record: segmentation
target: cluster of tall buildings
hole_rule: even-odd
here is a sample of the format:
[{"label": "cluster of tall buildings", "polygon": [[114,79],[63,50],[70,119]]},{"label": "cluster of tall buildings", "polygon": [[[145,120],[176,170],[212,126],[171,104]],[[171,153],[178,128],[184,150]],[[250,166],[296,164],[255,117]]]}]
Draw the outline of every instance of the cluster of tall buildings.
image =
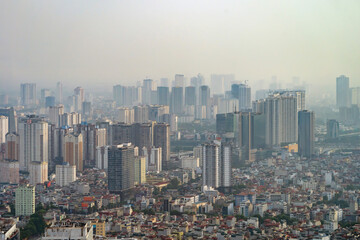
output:
[{"label": "cluster of tall buildings", "polygon": [[167,122],[172,123],[174,116],[169,114],[169,106],[152,105],[134,106],[130,109],[118,109],[120,123],[101,122],[94,124],[84,122],[83,115],[91,115],[88,104],[85,100],[84,89],[80,87],[74,88],[74,94],[64,101],[62,94],[62,84],[58,82],[55,94],[48,89],[42,89],[40,100],[36,99],[36,84],[21,84],[21,104],[28,109],[38,109],[41,116],[35,115],[25,115],[17,116],[14,108],[6,108],[0,109],[0,143],[2,147],[0,159],[0,182],[19,183],[19,171],[28,172],[30,185],[42,184],[48,181],[49,173],[55,172],[57,184],[61,186],[65,186],[76,180],[76,171],[82,171],[87,167],[97,167],[108,170],[112,163],[111,150],[115,146],[123,144],[131,145],[136,151],[130,168],[124,168],[125,174],[133,173],[132,185],[144,182],[146,171],[154,171],[159,172],[166,167],[170,159],[170,126]]},{"label": "cluster of tall buildings", "polygon": [[[212,75],[211,81],[212,83],[212,88],[205,84],[204,78],[200,75],[191,79],[189,86],[183,74],[176,74],[171,88],[167,79],[162,79],[161,86],[156,86],[156,82],[151,79],[144,79],[142,85],[134,86],[127,86],[117,85],[113,87],[113,99],[118,107],[130,107],[141,105],[155,105],[168,106],[169,114],[174,114],[179,118],[179,122],[190,122],[196,119],[215,119],[217,113],[226,113],[234,110],[251,109],[251,88],[246,84],[235,82],[233,75]],[[213,94],[210,90],[214,89]]]},{"label": "cluster of tall buildings", "polygon": [[217,133],[222,134],[223,137],[233,139],[236,147],[240,148],[246,155],[246,159],[251,160],[251,155],[252,149],[279,147],[288,144],[299,143],[299,155],[309,157],[313,154],[314,124],[314,113],[305,110],[305,91],[301,90],[275,90],[269,91],[266,98],[257,100],[252,103],[252,109],[246,109],[236,112],[217,115]]}]

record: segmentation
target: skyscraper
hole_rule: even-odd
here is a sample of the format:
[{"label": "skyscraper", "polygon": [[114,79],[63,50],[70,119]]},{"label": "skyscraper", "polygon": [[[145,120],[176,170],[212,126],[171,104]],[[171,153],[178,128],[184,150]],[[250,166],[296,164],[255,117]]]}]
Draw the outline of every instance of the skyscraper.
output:
[{"label": "skyscraper", "polygon": [[19,135],[15,133],[9,133],[6,135],[5,154],[5,159],[14,160],[19,161],[20,145],[19,147],[20,140]]},{"label": "skyscraper", "polygon": [[124,106],[125,100],[125,87],[124,87],[120,85],[117,85],[113,86],[113,99],[116,103],[117,106]]},{"label": "skyscraper", "polygon": [[173,88],[174,87],[180,87],[184,88],[185,86],[185,78],[183,74],[176,74],[175,76],[175,80]]},{"label": "skyscraper", "polygon": [[327,121],[327,137],[330,138],[338,138],[339,136],[339,122],[334,119],[331,119]]},{"label": "skyscraper", "polygon": [[62,156],[63,156],[65,162],[69,163],[71,165],[75,165],[77,170],[79,171],[83,171],[83,137],[81,133],[77,134],[72,133],[70,134],[65,135],[63,149],[62,147],[63,152]]},{"label": "skyscraper", "polygon": [[145,79],[143,80],[142,93],[142,103],[146,105],[151,104],[151,99],[152,91],[155,91],[155,82],[151,79]]},{"label": "skyscraper", "polygon": [[82,135],[83,161],[84,166],[90,167],[94,167],[96,163],[95,164],[96,154],[96,147],[103,146],[105,146],[107,142],[107,138],[106,129],[102,128],[98,128],[93,124],[79,124],[75,126],[74,127],[74,132]]},{"label": "skyscraper", "polygon": [[135,160],[134,152],[134,148],[130,143],[118,145],[111,146],[108,150],[108,188],[110,192],[121,192],[130,189],[134,187],[134,158]]},{"label": "skyscraper", "polygon": [[64,164],[62,165],[56,165],[56,184],[60,186],[61,187],[69,185],[70,183],[75,181],[76,179],[76,166],[74,165]]},{"label": "skyscraper", "polygon": [[196,88],[193,86],[189,86],[185,88],[185,105],[190,106],[195,106],[196,104]]},{"label": "skyscraper", "polygon": [[162,151],[161,153],[162,157],[162,169],[166,169],[168,167],[170,159],[170,128],[169,124],[163,123],[158,123],[154,125],[154,131],[153,129],[154,137],[154,141],[153,145],[156,147],[160,147]]},{"label": "skyscraper", "polygon": [[338,108],[343,107],[349,107],[350,103],[350,97],[349,82],[349,78],[344,75],[342,75],[336,78],[336,103]]},{"label": "skyscraper", "polygon": [[2,115],[8,117],[8,132],[13,133],[17,132],[17,119],[16,112],[13,107],[9,107],[11,108],[1,108],[0,111],[0,115]]},{"label": "skyscraper", "polygon": [[142,184],[146,182],[146,158],[144,157],[137,156],[135,157],[134,166],[134,182],[137,184]]},{"label": "skyscraper", "polygon": [[63,86],[61,82],[57,82],[56,91],[56,103],[58,104],[62,104],[63,100],[63,95],[62,88]]},{"label": "skyscraper", "polygon": [[9,126],[8,121],[9,121],[8,117],[0,115],[0,144],[5,143],[6,141],[6,137],[5,137],[8,132],[8,124]]},{"label": "skyscraper", "polygon": [[251,109],[251,89],[248,85],[244,84],[232,84],[231,88],[231,92],[233,97],[239,100],[239,110],[246,110]]},{"label": "skyscraper", "polygon": [[31,161],[29,172],[30,181],[29,181],[31,185],[42,184],[47,181],[48,181],[48,163],[46,162],[33,161],[32,163]]},{"label": "skyscraper", "polygon": [[205,107],[206,114],[205,114],[207,119],[210,119],[211,117],[210,100],[210,88],[208,86],[204,85],[200,87],[199,98],[200,102],[199,103],[200,106]]},{"label": "skyscraper", "polygon": [[30,165],[32,161],[48,162],[49,159],[48,154],[48,123],[41,118],[34,115],[31,115],[21,120],[19,124],[20,148],[19,160],[20,166],[20,170],[28,171]]},{"label": "skyscraper", "polygon": [[220,172],[221,179],[220,186],[223,188],[230,188],[232,185],[231,178],[232,180],[232,159],[231,157],[232,153],[230,144],[221,143],[221,148],[220,169],[221,167]]},{"label": "skyscraper", "polygon": [[279,94],[275,94],[268,97],[265,102],[264,107],[265,114],[266,118],[266,145],[271,146],[278,146],[282,143],[293,143],[297,141],[298,132],[297,121],[298,116],[297,113],[297,102],[295,97],[291,96],[283,96]]},{"label": "skyscraper", "polygon": [[169,105],[170,100],[169,97],[169,88],[167,87],[158,87],[157,90],[157,101],[159,105]]},{"label": "skyscraper", "polygon": [[20,88],[21,98],[21,104],[24,106],[35,105],[37,100],[36,97],[36,84],[34,83],[23,83],[25,84],[21,84],[21,90]]},{"label": "skyscraper", "polygon": [[184,110],[183,92],[183,88],[181,87],[173,87],[172,90],[171,95],[170,108],[170,112],[178,115],[182,115]]},{"label": "skyscraper", "polygon": [[214,143],[204,143],[202,146],[202,154],[203,170],[202,174],[203,180],[203,186],[207,186],[215,188],[218,188],[220,185],[220,158],[220,152],[219,145],[218,145]]},{"label": "skyscraper", "polygon": [[298,147],[299,155],[305,157],[309,158],[313,155],[314,151],[314,131],[315,117],[314,112],[305,110],[298,113],[299,116],[298,119]]}]

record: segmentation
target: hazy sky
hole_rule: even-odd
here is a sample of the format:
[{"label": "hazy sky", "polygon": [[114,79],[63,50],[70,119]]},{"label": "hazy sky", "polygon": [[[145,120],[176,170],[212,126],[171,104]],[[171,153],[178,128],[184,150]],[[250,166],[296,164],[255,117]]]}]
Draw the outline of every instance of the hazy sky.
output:
[{"label": "hazy sky", "polygon": [[176,73],[181,73],[188,77],[201,73],[208,78],[211,73],[234,73],[238,80],[249,80],[249,84],[262,79],[268,82],[272,75],[277,75],[278,79],[288,81],[294,76],[298,76],[303,81],[331,86],[335,86],[335,77],[343,73],[350,77],[351,85],[360,85],[360,0],[334,1],[328,0],[240,1],[193,1],[150,1],[96,1],[84,0],[58,1],[54,0],[34,1],[0,0],[0,89],[10,87],[19,87],[20,82],[37,82],[39,87],[55,87],[55,82],[60,81],[72,88],[79,84],[85,87],[111,86],[117,83],[132,84],[147,77],[157,80],[164,76],[173,79]]}]

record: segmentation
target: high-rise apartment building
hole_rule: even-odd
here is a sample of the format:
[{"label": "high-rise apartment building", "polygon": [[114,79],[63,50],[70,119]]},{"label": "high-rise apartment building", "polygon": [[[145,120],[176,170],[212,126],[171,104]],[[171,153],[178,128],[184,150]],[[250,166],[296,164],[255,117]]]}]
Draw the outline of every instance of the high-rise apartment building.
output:
[{"label": "high-rise apartment building", "polygon": [[78,133],[79,135],[81,132],[82,136],[83,156],[83,160],[84,166],[90,167],[94,167],[96,164],[96,147],[103,146],[107,145],[107,134],[106,129],[102,128],[97,128],[95,125],[91,124],[79,124],[74,127],[74,132]]},{"label": "high-rise apartment building", "polygon": [[135,160],[134,152],[134,148],[130,142],[126,144],[116,145],[109,147],[108,152],[108,188],[110,192],[121,192],[130,189],[134,187],[134,158]]},{"label": "high-rise apartment building", "polygon": [[350,98],[349,79],[349,78],[344,75],[342,75],[336,78],[336,103],[338,108],[345,107],[349,107],[351,98]]},{"label": "high-rise apartment building", "polygon": [[20,141],[19,145],[20,147],[19,160],[20,166],[20,170],[28,171],[30,166],[31,162],[35,161],[44,162],[48,162],[49,159],[48,154],[48,123],[41,118],[34,115],[31,115],[21,120],[19,124],[19,135]]},{"label": "high-rise apartment building", "polygon": [[179,87],[184,88],[186,84],[185,83],[185,78],[183,74],[176,74],[175,77],[174,86],[172,87]]},{"label": "high-rise apartment building", "polygon": [[148,121],[149,119],[149,107],[147,106],[134,106],[134,122],[137,123],[144,123]]},{"label": "high-rise apartment building", "polygon": [[20,138],[18,134],[14,133],[9,133],[6,135],[5,154],[5,159],[7,159],[19,161],[20,145],[19,147],[20,139]]},{"label": "high-rise apartment building", "polygon": [[231,154],[231,146],[227,144],[216,141],[211,142],[202,144],[202,151],[201,158],[202,156],[203,179],[203,186],[208,186],[208,187],[228,189],[232,185],[231,180],[232,175]]},{"label": "high-rise apartment building", "polygon": [[338,121],[334,119],[331,119],[327,121],[327,137],[330,138],[338,138],[339,136],[339,123]]},{"label": "high-rise apartment building", "polygon": [[61,123],[61,117],[64,113],[64,107],[63,105],[59,105],[57,106],[50,106],[49,109],[49,119],[51,124],[53,124],[58,128],[62,126]]},{"label": "high-rise apartment building", "polygon": [[246,84],[232,84],[231,89],[231,91],[232,97],[239,100],[239,110],[246,110],[251,109],[251,88]]},{"label": "high-rise apartment building", "polygon": [[136,156],[134,160],[134,180],[135,184],[142,184],[146,182],[146,158],[143,156]]},{"label": "high-rise apartment building", "polygon": [[6,141],[6,135],[9,131],[8,130],[8,124],[9,126],[8,121],[9,121],[8,117],[0,115],[0,144],[5,143]]},{"label": "high-rise apartment building", "polygon": [[299,116],[298,119],[298,129],[299,127],[298,134],[298,149],[299,155],[305,157],[310,158],[314,153],[314,131],[315,117],[314,112],[305,110],[298,113]]},{"label": "high-rise apartment building", "polygon": [[170,103],[170,99],[169,88],[164,86],[160,87],[158,87],[157,90],[157,103],[160,105],[169,105]]},{"label": "high-rise apartment building", "polygon": [[184,111],[183,90],[183,88],[181,87],[173,87],[172,90],[171,94],[170,107],[170,112],[178,115],[182,115]]},{"label": "high-rise apartment building", "polygon": [[278,146],[282,143],[293,143],[297,141],[298,132],[297,121],[298,116],[297,113],[297,101],[295,97],[291,96],[284,96],[277,94],[268,97],[265,102],[264,108],[266,119],[266,144],[269,146]]},{"label": "high-rise apartment building", "polygon": [[224,91],[229,91],[231,88],[231,83],[234,82],[235,82],[235,75],[233,74],[212,74],[211,77],[211,89],[212,89],[214,94],[223,94],[226,92]]},{"label": "high-rise apartment building", "polygon": [[60,186],[61,187],[69,185],[72,182],[76,181],[76,166],[74,165],[65,164],[61,165],[56,165],[56,184]]},{"label": "high-rise apartment building", "polygon": [[113,87],[113,99],[116,103],[117,106],[124,106],[125,100],[125,87],[121,85],[116,85],[114,86]]},{"label": "high-rise apartment building", "polygon": [[62,104],[63,100],[63,92],[62,90],[63,86],[61,82],[57,82],[56,89],[56,103],[58,104]]},{"label": "high-rise apartment building", "polygon": [[36,84],[34,83],[23,83],[25,84],[21,84],[20,91],[21,103],[23,106],[36,105],[37,100],[36,95]]},{"label": "high-rise apartment building", "polygon": [[162,169],[166,169],[169,163],[170,159],[170,127],[168,124],[164,123],[158,123],[154,125],[154,131],[153,129],[154,138],[153,145],[156,147],[160,147],[162,151],[161,156],[162,154]]},{"label": "high-rise apartment building", "polygon": [[185,88],[185,105],[190,106],[195,106],[196,104],[196,88],[193,86],[189,86]]},{"label": "high-rise apartment building", "polygon": [[6,159],[4,160],[0,160],[0,183],[4,183],[17,184],[19,183],[19,162],[15,160],[10,160]]},{"label": "high-rise apartment building", "polygon": [[151,79],[145,79],[143,80],[142,93],[142,102],[144,105],[148,105],[151,104],[151,99],[152,91],[154,91],[156,90],[155,86],[155,82]]},{"label": "high-rise apartment building", "polygon": [[109,146],[107,145],[108,146],[97,147],[96,150],[96,168],[101,169],[108,169],[108,152]]},{"label": "high-rise apartment building", "polygon": [[62,147],[63,153],[63,161],[68,163],[71,165],[75,165],[77,170],[79,171],[83,171],[83,136],[81,133],[79,134],[72,133],[70,134],[65,135],[64,140],[63,149]]},{"label": "high-rise apartment building", "polygon": [[232,153],[230,144],[221,143],[221,149],[220,168],[220,177],[221,181],[220,182],[220,186],[224,188],[230,188],[232,185],[231,178],[232,180]]},{"label": "high-rise apartment building", "polygon": [[29,216],[35,213],[35,188],[36,187],[27,185],[28,186],[19,186],[15,191],[15,215],[18,216]]},{"label": "high-rise apartment building", "polygon": [[13,107],[8,107],[10,108],[0,108],[0,115],[8,117],[8,132],[13,133],[17,132],[17,119],[16,112]]},{"label": "high-rise apartment building", "polygon": [[32,161],[30,165],[29,170],[30,183],[31,185],[42,184],[47,181],[48,181],[48,163],[46,162]]},{"label": "high-rise apartment building", "polygon": [[202,145],[202,154],[203,170],[202,174],[203,182],[203,186],[207,186],[215,188],[219,188],[221,180],[220,163],[220,146],[214,143],[206,143]]},{"label": "high-rise apartment building", "polygon": [[117,108],[118,117],[118,121],[121,123],[131,124],[134,123],[134,109],[125,107],[119,107],[121,108]]},{"label": "high-rise apartment building", "polygon": [[207,119],[209,119],[211,118],[210,101],[210,88],[208,86],[204,85],[200,87],[199,98],[199,104],[202,108],[206,107],[205,108],[206,113],[205,114]]}]

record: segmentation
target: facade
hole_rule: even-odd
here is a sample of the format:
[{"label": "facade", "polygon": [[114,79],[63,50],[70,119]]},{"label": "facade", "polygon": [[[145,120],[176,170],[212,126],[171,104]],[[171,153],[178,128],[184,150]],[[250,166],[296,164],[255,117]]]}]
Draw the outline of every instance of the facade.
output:
[{"label": "facade", "polygon": [[20,170],[28,171],[31,162],[36,161],[44,162],[48,162],[49,159],[48,154],[48,123],[44,121],[44,120],[33,115],[23,118],[19,124],[20,150],[19,156]]},{"label": "facade", "polygon": [[132,146],[130,142],[126,144],[116,145],[109,147],[108,152],[108,188],[110,192],[119,192],[131,189],[134,187],[134,158],[135,160],[134,151],[134,146]]},{"label": "facade", "polygon": [[57,222],[53,223],[50,227],[46,228],[44,235],[41,239],[46,240],[66,239],[81,240],[92,240],[93,238],[93,232],[94,228],[92,223],[90,221],[85,223],[79,222],[72,222],[68,220],[64,220],[63,222]]},{"label": "facade", "polygon": [[315,117],[314,112],[305,110],[299,112],[299,139],[298,141],[299,155],[309,158],[313,155],[314,151],[314,131]]},{"label": "facade", "polygon": [[48,181],[48,163],[46,162],[32,161],[30,165],[29,174],[30,180],[30,184],[35,186],[37,184],[42,184]]},{"label": "facade", "polygon": [[18,134],[14,133],[9,133],[6,135],[5,154],[5,159],[16,160],[18,161],[19,160],[20,148],[19,144],[20,142],[20,138]]},{"label": "facade", "polygon": [[29,216],[35,213],[35,188],[36,187],[27,185],[28,186],[19,186],[15,191],[15,215],[18,216]]},{"label": "facade", "polygon": [[350,95],[349,82],[349,78],[344,75],[342,75],[336,78],[336,103],[338,108],[345,107],[349,107],[350,105],[350,99],[351,101]]},{"label": "facade", "polygon": [[226,144],[221,144],[221,161],[220,170],[221,182],[220,186],[226,188],[228,188],[232,186],[231,178],[232,176],[232,161],[231,154],[232,156],[231,146]]},{"label": "facade", "polygon": [[5,183],[18,184],[19,182],[19,162],[15,160],[1,160],[0,163],[0,183]]},{"label": "facade", "polygon": [[61,187],[69,185],[72,182],[76,181],[76,167],[75,165],[71,165],[67,164],[65,165],[56,165],[56,184],[60,186]]},{"label": "facade", "polygon": [[62,157],[63,155],[63,161],[68,163],[71,165],[75,165],[77,170],[79,171],[83,171],[83,137],[81,133],[79,134],[70,133],[70,134],[65,135],[64,140],[63,149],[62,147],[63,152]]},{"label": "facade", "polygon": [[23,83],[25,84],[21,84],[20,91],[21,103],[23,106],[36,105],[37,98],[36,97],[36,84],[34,83]]}]

